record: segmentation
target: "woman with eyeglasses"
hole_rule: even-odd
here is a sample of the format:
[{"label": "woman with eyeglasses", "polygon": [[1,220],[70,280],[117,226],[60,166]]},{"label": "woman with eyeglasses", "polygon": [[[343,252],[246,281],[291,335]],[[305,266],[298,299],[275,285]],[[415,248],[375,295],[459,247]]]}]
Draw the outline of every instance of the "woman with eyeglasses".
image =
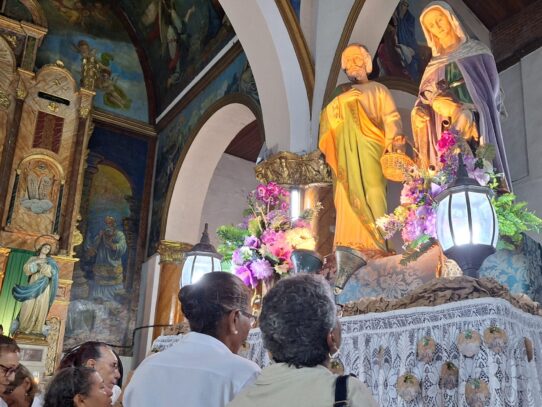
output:
[{"label": "woman with eyeglasses", "polygon": [[8,407],[28,407],[40,405],[39,401],[35,400],[36,395],[38,392],[38,387],[31,372],[23,365],[19,364],[15,372],[15,378],[5,389],[2,396]]},{"label": "woman with eyeglasses", "polygon": [[125,391],[123,402],[126,407],[138,407],[182,405],[186,407],[223,407],[242,389],[255,380],[261,369],[254,363],[236,355],[255,321],[254,317],[250,312],[250,292],[239,278],[227,272],[213,272],[203,276],[199,282],[183,287],[179,293],[182,310],[189,322],[191,332],[183,336],[179,342],[166,350],[149,357],[138,367]]},{"label": "woman with eyeglasses", "polygon": [[92,368],[81,366],[76,367],[69,367],[58,371],[50,382],[44,397],[44,407],[111,407],[111,402],[110,393],[99,373]]},{"label": "woman with eyeglasses", "polygon": [[[275,363],[263,369],[256,381],[241,392],[228,406],[233,407],[290,407],[324,407],[344,405],[359,407],[377,407],[376,403],[367,387],[354,377],[343,377],[339,386],[338,376],[329,370],[331,355],[337,353],[341,343],[341,327],[338,317],[339,313],[334,301],[329,284],[321,275],[301,274],[280,280],[275,287],[271,289],[263,299],[262,310],[259,321],[264,344]],[[334,393],[338,387],[343,389],[338,394]]]}]

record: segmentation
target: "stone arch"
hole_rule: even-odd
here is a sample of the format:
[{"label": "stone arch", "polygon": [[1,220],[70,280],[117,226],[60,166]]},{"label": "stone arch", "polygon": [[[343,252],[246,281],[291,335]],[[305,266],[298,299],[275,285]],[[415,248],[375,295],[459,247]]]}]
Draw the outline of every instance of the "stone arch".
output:
[{"label": "stone arch", "polygon": [[275,2],[266,0],[257,0],[240,2],[233,0],[219,0],[233,26],[250,64],[255,80],[261,105],[267,145],[272,151],[286,150],[300,152],[309,148],[311,141],[309,129],[310,117],[309,101],[301,67],[285,23]]},{"label": "stone arch", "polygon": [[201,234],[200,225],[203,206],[211,179],[218,162],[227,147],[241,129],[251,122],[258,118],[255,107],[243,98],[238,96],[238,101],[228,101],[229,98],[220,100],[208,109],[204,116],[185,147],[185,152],[181,157],[177,165],[171,182],[166,200],[167,204],[162,221],[162,230],[165,239],[193,243],[198,242]]}]

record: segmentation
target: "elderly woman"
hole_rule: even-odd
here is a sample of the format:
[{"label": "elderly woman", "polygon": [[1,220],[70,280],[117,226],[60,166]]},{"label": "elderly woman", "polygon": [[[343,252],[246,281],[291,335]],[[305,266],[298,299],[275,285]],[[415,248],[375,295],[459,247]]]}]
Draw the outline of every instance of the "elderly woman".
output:
[{"label": "elderly woman", "polygon": [[256,364],[237,355],[255,319],[250,313],[249,292],[247,288],[239,278],[229,273],[221,272],[213,272],[203,276],[199,282],[183,287],[179,293],[183,313],[189,321],[191,332],[183,336],[179,342],[166,350],[148,358],[138,367],[126,389],[123,402],[126,407],[172,406],[177,405],[190,406],[223,407],[243,388],[254,381],[260,370]]},{"label": "elderly woman", "polygon": [[[426,168],[430,165],[438,165],[436,145],[440,137],[442,120],[451,116],[442,116],[435,103],[438,96],[444,92],[450,94],[454,101],[462,104],[461,109],[457,111],[462,113],[464,119],[469,116],[467,108],[476,119],[481,144],[489,143],[495,146],[497,154],[494,162],[498,172],[503,173],[508,187],[511,188],[511,180],[506,157],[500,122],[500,115],[504,110],[501,98],[499,77],[493,56],[487,46],[480,42],[469,38],[451,7],[443,1],[433,1],[427,5],[421,13],[420,20],[423,31],[432,52],[432,57],[424,73],[420,84],[419,97],[412,112],[413,133],[416,147],[420,155],[419,160],[421,165]],[[451,123],[462,133],[466,132],[462,123]],[[467,131],[467,138],[472,135],[472,131]],[[470,124],[467,119],[464,124]]]},{"label": "elderly woman", "polygon": [[[274,407],[278,406],[315,407],[329,407],[334,405],[337,376],[327,369],[331,355],[338,351],[341,341],[341,328],[337,316],[337,312],[329,285],[321,276],[303,274],[281,280],[264,298],[260,319],[260,323],[264,344],[276,363],[266,367],[256,381],[237,396],[228,406],[233,407]],[[363,407],[377,405],[366,386],[354,377],[349,377],[347,381],[347,400],[350,406]]]}]

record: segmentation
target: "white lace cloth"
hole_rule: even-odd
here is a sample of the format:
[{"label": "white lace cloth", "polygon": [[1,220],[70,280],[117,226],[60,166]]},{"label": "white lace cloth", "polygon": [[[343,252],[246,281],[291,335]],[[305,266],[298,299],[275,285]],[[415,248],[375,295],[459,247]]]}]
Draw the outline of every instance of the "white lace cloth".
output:
[{"label": "white lace cloth", "polygon": [[[542,407],[542,318],[525,313],[515,308],[503,299],[486,298],[456,302],[434,307],[422,307],[383,313],[378,313],[342,318],[343,340],[340,352],[346,373],[355,373],[372,391],[380,406],[403,406],[407,407],[422,406],[468,406],[465,396],[465,385],[469,379],[480,379],[489,384],[490,400],[475,406],[517,406]],[[480,352],[470,359],[460,353],[456,341],[459,334],[469,329],[477,331],[483,338],[485,328],[496,326],[506,331],[509,343],[503,353],[495,353],[482,341]],[[249,348],[244,355],[264,367],[270,363],[269,357],[262,344],[260,331],[256,329],[251,331],[247,340]],[[398,395],[396,384],[398,377],[406,373],[412,373],[419,380],[421,389],[415,400],[407,402]],[[459,368],[459,386],[452,391],[439,388],[439,378],[442,364],[449,361]],[[432,363],[419,362],[416,352],[417,342],[425,336],[431,336],[437,344]],[[530,339],[533,344],[534,358],[528,363],[524,337]]]}]

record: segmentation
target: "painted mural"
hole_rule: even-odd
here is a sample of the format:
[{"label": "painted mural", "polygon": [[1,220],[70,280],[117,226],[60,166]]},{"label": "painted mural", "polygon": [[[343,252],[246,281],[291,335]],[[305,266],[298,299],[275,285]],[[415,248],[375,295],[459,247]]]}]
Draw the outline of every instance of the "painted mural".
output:
[{"label": "painted mural", "polygon": [[132,22],[136,28],[140,43],[147,52],[153,74],[158,107],[156,111],[161,112],[174,99],[235,35],[233,29],[218,0],[120,0],[122,6],[132,17]]},{"label": "painted mural", "polygon": [[190,102],[184,110],[160,133],[159,138],[153,201],[152,218],[149,242],[149,254],[154,254],[160,238],[160,224],[168,188],[181,153],[187,140],[205,112],[210,106],[225,95],[236,93],[248,95],[259,104],[259,100],[253,75],[244,53],[242,53],[212,82],[195,98]]},{"label": "painted mural", "polygon": [[114,344],[125,346],[130,344],[136,316],[139,287],[139,268],[137,259],[143,254],[138,252],[139,242],[145,236],[139,236],[141,222],[146,222],[142,209],[143,196],[149,193],[143,190],[149,147],[147,141],[97,127],[91,138],[83,188],[83,195],[80,212],[82,217],[79,228],[84,237],[84,243],[76,248],[76,256],[80,259],[75,268],[66,329],[65,348],[87,340],[99,340]]},{"label": "painted mural", "polygon": [[83,57],[94,56],[98,59],[98,78],[96,82],[96,95],[93,105],[116,115],[120,115],[145,122],[149,121],[147,95],[143,73],[136,50],[123,26],[114,13],[109,2],[62,0],[44,0],[39,3],[44,9],[49,25],[49,30],[41,47],[38,52],[36,64],[38,68],[46,64],[61,60],[78,81],[81,77],[81,62]]}]

